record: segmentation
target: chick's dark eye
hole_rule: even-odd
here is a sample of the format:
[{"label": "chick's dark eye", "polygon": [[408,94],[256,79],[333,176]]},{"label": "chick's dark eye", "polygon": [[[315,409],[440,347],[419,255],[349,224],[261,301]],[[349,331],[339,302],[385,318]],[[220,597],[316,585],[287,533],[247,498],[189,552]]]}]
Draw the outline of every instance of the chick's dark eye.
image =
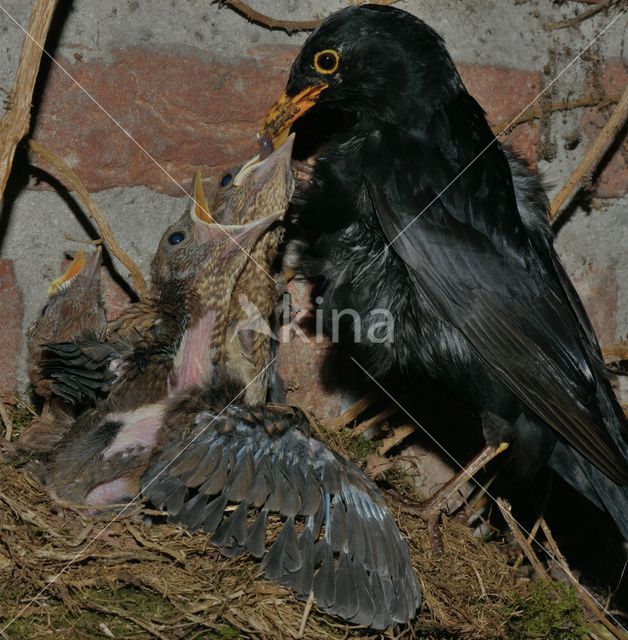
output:
[{"label": "chick's dark eye", "polygon": [[232,174],[228,172],[224,174],[220,180],[220,185],[221,187],[225,187],[231,184],[233,178]]},{"label": "chick's dark eye", "polygon": [[185,234],[181,232],[174,232],[168,237],[168,241],[171,245],[175,245],[180,243],[181,242],[185,239]]},{"label": "chick's dark eye", "polygon": [[336,51],[329,49],[323,50],[315,54],[314,59],[314,66],[317,72],[325,75],[329,75],[334,73],[338,70],[340,59],[339,55]]}]

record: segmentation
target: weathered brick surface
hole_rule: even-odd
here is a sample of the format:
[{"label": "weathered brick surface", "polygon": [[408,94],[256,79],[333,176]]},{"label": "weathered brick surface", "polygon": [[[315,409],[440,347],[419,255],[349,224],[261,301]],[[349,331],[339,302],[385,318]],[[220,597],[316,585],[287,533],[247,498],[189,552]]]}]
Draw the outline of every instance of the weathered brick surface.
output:
[{"label": "weathered brick surface", "polygon": [[[618,137],[617,141],[612,147],[600,166],[601,170],[594,175],[594,190],[596,196],[606,198],[619,197],[626,193],[628,186],[628,142],[626,138],[624,129],[624,135]],[[604,96],[621,96],[628,82],[628,72],[620,59],[609,59],[604,65],[600,74],[591,79],[591,92],[596,90]],[[611,105],[603,109],[587,109],[582,115],[580,120],[585,146],[582,152],[592,144],[608,120],[616,105]]]},{"label": "weathered brick surface", "polygon": [[128,305],[131,300],[128,294],[120,285],[117,281],[113,279],[106,267],[103,267],[101,271],[101,283],[105,305],[107,319],[112,320],[116,319]]},{"label": "weathered brick surface", "polygon": [[[60,61],[84,91],[53,65],[45,92],[34,136],[69,161],[91,192],[121,186],[145,185],[153,189],[175,195],[183,194],[170,177],[187,187],[195,169],[202,166],[213,177],[217,177],[223,169],[253,154],[255,135],[265,110],[270,106],[285,83],[288,69],[297,49],[289,46],[260,46],[252,50],[246,59],[225,60],[183,51],[177,53],[132,49],[113,52],[113,62],[71,63],[67,60]],[[162,167],[157,166],[111,119],[119,123]],[[106,110],[107,115],[87,96],[85,91]]]},{"label": "weathered brick surface", "polygon": [[599,341],[602,347],[613,345],[616,341],[618,292],[616,269],[612,266],[604,266],[587,264],[569,276],[579,294],[595,330]]},{"label": "weathered brick surface", "polygon": [[13,262],[9,259],[0,259],[0,399],[8,394],[15,394],[17,385],[16,374],[19,353],[22,340],[22,322],[23,316],[22,293],[17,284]]},{"label": "weathered brick surface", "polygon": [[332,344],[326,339],[316,343],[315,336],[308,328],[308,318],[311,319],[311,285],[304,281],[293,280],[287,287],[291,298],[290,303],[294,313],[292,326],[285,325],[280,332],[280,343],[278,348],[276,366],[286,392],[286,402],[300,406],[321,419],[337,416],[341,411],[341,397],[339,379],[333,380],[325,377],[325,372],[331,373],[328,359],[331,355]]}]

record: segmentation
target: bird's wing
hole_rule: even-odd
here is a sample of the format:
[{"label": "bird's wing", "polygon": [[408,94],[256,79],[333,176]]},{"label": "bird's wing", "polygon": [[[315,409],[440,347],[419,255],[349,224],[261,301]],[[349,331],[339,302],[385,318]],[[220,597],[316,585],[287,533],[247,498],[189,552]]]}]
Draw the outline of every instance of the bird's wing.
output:
[{"label": "bird's wing", "polygon": [[74,404],[93,404],[97,398],[105,395],[117,377],[111,370],[111,362],[121,357],[120,349],[122,343],[116,344],[108,342],[102,342],[94,338],[86,337],[78,341],[63,343],[51,343],[44,345],[42,353],[42,370],[44,377],[52,381],[51,388],[54,394]]},{"label": "bird's wing", "polygon": [[[221,415],[205,410],[193,416],[194,426],[183,436],[180,427],[170,431],[171,438],[154,457],[142,482],[144,494],[159,507],[167,509],[169,520],[212,535],[211,541],[228,555],[247,551],[261,560],[265,578],[295,590],[301,598],[312,593],[321,609],[356,623],[380,629],[412,619],[420,602],[420,592],[407,547],[378,489],[357,467],[335,454],[299,427],[305,425],[304,417],[277,408],[263,407],[252,409],[231,406]],[[269,530],[272,521],[283,526],[274,538]]]},{"label": "bird's wing", "polygon": [[416,290],[434,306],[442,317],[459,329],[493,373],[527,406],[561,434],[571,445],[618,483],[628,483],[628,465],[602,419],[596,397],[603,367],[590,325],[582,322],[583,310],[565,274],[556,268],[557,260],[549,243],[544,252],[534,247],[518,214],[506,162],[498,146],[493,146],[484,153],[482,161],[470,165],[457,179],[446,154],[460,151],[431,149],[421,163],[426,168],[418,177],[390,172],[385,176],[364,176],[376,215],[391,246],[404,261]]}]

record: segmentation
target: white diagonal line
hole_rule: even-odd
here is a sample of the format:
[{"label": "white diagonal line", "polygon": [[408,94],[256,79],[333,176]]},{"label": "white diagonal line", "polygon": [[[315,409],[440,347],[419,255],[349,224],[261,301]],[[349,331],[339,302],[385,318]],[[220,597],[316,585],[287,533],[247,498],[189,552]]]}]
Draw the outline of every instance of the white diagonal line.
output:
[{"label": "white diagonal line", "polygon": [[[140,142],[133,137],[131,133],[120,124],[99,101],[86,90],[41,44],[37,42],[19,22],[0,3],[0,9],[48,58],[97,106],[141,151],[144,154],[172,181],[181,192],[194,202],[197,207],[202,208],[196,200]],[[274,278],[255,260],[219,222],[215,221],[213,223],[255,264],[269,278],[274,282]]]},{"label": "white diagonal line", "polygon": [[628,10],[624,9],[603,28],[550,82],[531,100],[527,106],[523,109],[480,151],[430,202],[390,241],[385,243],[385,247],[365,266],[358,273],[351,281],[351,285],[415,222],[473,165],[490,147],[496,143],[498,138],[507,130],[542,96],[617,20]]},{"label": "white diagonal line", "polygon": [[[128,501],[116,515],[65,565],[43,586],[35,596],[30,599],[27,603],[5,626],[0,629],[2,635],[11,624],[25,613],[39,597],[85,553],[102,535],[108,528],[120,518],[137,499],[141,497],[142,493],[140,492]],[[225,412],[246,390],[253,383],[273,364],[276,358],[273,358],[251,381],[200,430],[198,434],[193,437],[173,458],[164,468],[159,471],[151,481],[144,485],[143,490],[151,486],[153,482],[163,474],[179,457],[186,450],[209,428],[211,424]]]},{"label": "white diagonal line", "polygon": [[[466,468],[423,426],[419,422],[405,407],[384,388],[377,379],[373,376],[352,356],[353,361],[369,378],[373,382],[419,427],[456,466],[486,495],[495,502],[497,502],[496,498],[468,472]],[[618,621],[616,617],[601,604],[597,600],[586,588],[576,581],[573,583],[584,593],[588,595],[611,620],[621,629],[626,631],[626,628]],[[533,543],[540,549],[552,560],[562,567],[567,576],[571,576],[569,568],[564,566],[553,554],[546,549],[534,538],[532,538]],[[512,516],[514,521],[528,537],[531,537],[531,533]]]}]

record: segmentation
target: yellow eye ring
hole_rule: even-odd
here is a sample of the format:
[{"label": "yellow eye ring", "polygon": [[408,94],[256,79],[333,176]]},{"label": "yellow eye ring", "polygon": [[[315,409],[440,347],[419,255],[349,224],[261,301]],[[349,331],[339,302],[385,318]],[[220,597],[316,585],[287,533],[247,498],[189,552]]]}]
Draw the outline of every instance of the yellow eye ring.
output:
[{"label": "yellow eye ring", "polygon": [[330,75],[336,72],[338,69],[340,61],[340,56],[335,50],[327,49],[316,53],[314,57],[314,66],[317,72],[324,75]]}]

